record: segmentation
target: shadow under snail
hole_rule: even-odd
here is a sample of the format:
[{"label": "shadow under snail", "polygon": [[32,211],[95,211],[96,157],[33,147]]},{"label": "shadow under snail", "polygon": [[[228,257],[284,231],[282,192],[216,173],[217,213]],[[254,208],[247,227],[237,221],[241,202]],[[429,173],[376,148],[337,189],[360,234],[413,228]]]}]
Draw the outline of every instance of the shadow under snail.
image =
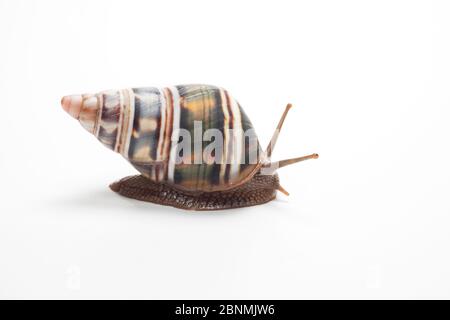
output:
[{"label": "shadow under snail", "polygon": [[270,142],[267,148],[263,151],[249,119],[237,101],[225,89],[208,85],[182,85],[173,87],[161,88],[150,87],[105,91],[95,94],[72,95],[63,97],[61,101],[63,109],[80,122],[86,130],[96,136],[103,145],[120,154],[132,164],[141,174],[124,178],[109,185],[112,190],[126,197],[184,209],[197,210],[213,210],[246,207],[265,203],[275,199],[277,190],[283,193],[288,194],[280,185],[276,169],[304,160],[318,158],[318,154],[271,162],[271,156],[281,128],[291,105],[287,105]]}]

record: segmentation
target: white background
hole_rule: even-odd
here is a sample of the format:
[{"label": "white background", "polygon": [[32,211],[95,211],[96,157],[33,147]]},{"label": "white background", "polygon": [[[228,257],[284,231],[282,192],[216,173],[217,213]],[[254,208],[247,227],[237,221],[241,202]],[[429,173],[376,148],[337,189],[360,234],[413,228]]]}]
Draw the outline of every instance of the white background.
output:
[{"label": "white background", "polygon": [[[450,298],[450,167],[450,3],[445,1],[279,1],[36,1],[0,0],[0,99],[1,103],[0,194],[0,298],[398,298]],[[266,145],[287,102],[293,103],[273,157],[279,159],[319,152],[321,158],[279,170],[282,184],[291,194],[263,206],[219,212],[191,212],[125,199],[108,190],[108,183],[135,172],[123,158],[105,148],[59,107],[62,95],[136,86],[160,86],[189,83],[217,84],[229,90],[241,103],[255,126],[262,144]]]}]

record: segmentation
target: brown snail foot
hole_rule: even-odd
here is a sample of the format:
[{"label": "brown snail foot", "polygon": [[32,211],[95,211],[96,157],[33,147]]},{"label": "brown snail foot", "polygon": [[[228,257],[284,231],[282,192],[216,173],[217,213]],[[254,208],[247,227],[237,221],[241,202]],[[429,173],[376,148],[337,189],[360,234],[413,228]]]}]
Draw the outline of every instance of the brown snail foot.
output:
[{"label": "brown snail foot", "polygon": [[188,210],[218,210],[245,207],[263,204],[275,199],[277,189],[280,189],[278,175],[261,175],[257,174],[249,181],[233,189],[223,191],[192,193],[177,189],[168,184],[156,183],[140,175],[129,176],[111,184],[110,188],[121,195],[130,198]]}]

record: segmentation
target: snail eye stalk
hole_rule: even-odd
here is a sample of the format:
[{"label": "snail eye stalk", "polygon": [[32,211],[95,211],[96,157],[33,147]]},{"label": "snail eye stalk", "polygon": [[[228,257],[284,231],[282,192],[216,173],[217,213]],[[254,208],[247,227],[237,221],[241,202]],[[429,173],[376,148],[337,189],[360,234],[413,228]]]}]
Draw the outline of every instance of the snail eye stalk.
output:
[{"label": "snail eye stalk", "polygon": [[283,125],[285,119],[288,113],[292,106],[293,105],[289,103],[287,105],[277,126],[270,142],[266,149],[266,155],[269,160],[271,156],[274,148],[276,144],[280,131]]},{"label": "snail eye stalk", "polygon": [[[265,174],[271,174],[275,172],[279,168],[293,164],[302,161],[312,159],[316,159],[320,156],[316,153],[309,155],[295,158],[287,159],[279,161],[271,162],[262,166],[262,172]],[[277,126],[270,142],[266,149],[266,158],[270,161],[271,156],[279,135],[281,129],[283,125],[285,119],[289,111],[292,107],[292,104],[288,103]],[[283,188],[282,192],[288,194]]]}]

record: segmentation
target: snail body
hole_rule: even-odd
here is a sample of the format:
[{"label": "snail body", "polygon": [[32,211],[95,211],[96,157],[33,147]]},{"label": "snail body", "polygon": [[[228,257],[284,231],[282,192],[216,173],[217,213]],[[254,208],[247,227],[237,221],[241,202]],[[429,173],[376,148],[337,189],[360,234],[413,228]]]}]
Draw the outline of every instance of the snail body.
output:
[{"label": "snail body", "polygon": [[[283,166],[282,162],[270,163],[270,156],[280,128],[290,106],[287,107],[277,130],[267,150],[263,152],[251,122],[238,102],[225,89],[208,85],[181,85],[172,87],[160,88],[152,87],[102,91],[96,94],[89,94],[66,96],[62,99],[62,107],[106,147],[122,155],[140,172],[142,176],[123,179],[111,185],[112,190],[128,197],[188,209],[204,210],[243,207],[267,202],[275,198],[277,190],[284,191],[279,184],[274,167]],[[284,165],[306,159],[303,157],[284,161]],[[267,177],[261,177],[265,169]],[[314,158],[318,155],[312,155],[307,158]]]}]

